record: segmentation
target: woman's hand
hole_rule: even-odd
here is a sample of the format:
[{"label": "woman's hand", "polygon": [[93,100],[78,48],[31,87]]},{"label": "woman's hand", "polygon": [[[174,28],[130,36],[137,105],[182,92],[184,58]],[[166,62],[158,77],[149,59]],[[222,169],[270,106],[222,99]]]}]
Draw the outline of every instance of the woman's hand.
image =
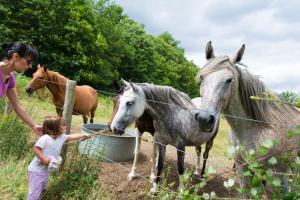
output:
[{"label": "woman's hand", "polygon": [[35,124],[32,128],[32,130],[35,134],[37,137],[41,137],[43,135],[42,130],[42,126],[38,125],[39,124]]}]

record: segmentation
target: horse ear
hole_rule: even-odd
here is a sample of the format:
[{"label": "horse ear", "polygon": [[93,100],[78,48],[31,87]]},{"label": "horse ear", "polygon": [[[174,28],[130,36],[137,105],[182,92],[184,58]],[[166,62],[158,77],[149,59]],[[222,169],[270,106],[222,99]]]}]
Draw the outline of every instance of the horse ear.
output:
[{"label": "horse ear", "polygon": [[132,88],[134,92],[138,92],[138,91],[135,85],[130,81],[130,85]]},{"label": "horse ear", "polygon": [[112,83],[116,90],[117,90],[121,87],[118,82],[117,80],[113,80],[113,82]]},{"label": "horse ear", "polygon": [[240,62],[242,59],[245,49],[245,44],[243,44],[241,48],[239,50],[236,55],[233,56],[230,60],[231,62],[235,64],[236,63]]},{"label": "horse ear", "polygon": [[209,41],[206,46],[206,53],[205,51],[206,55],[206,59],[208,60],[215,57],[213,48],[211,42],[212,41]]},{"label": "horse ear", "polygon": [[47,66],[44,65],[43,68],[46,73],[48,69],[47,70]]},{"label": "horse ear", "polygon": [[121,78],[122,83],[126,86],[127,86],[131,85],[125,80]]},{"label": "horse ear", "polygon": [[41,68],[40,64],[38,64],[37,67],[39,70]]}]

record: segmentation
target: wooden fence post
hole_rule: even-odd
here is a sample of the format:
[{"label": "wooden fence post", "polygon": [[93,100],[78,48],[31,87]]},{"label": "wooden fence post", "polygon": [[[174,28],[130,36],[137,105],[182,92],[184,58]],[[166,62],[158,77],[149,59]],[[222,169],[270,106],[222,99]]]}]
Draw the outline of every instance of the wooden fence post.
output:
[{"label": "wooden fence post", "polygon": [[[71,125],[72,117],[74,102],[74,94],[76,83],[76,81],[70,80],[68,80],[66,88],[65,101],[64,100],[63,114],[63,118],[66,122],[66,134],[70,134]],[[61,168],[63,168],[65,163],[66,157],[67,148],[67,144],[65,144],[62,149],[62,154],[61,152],[62,160]]]}]

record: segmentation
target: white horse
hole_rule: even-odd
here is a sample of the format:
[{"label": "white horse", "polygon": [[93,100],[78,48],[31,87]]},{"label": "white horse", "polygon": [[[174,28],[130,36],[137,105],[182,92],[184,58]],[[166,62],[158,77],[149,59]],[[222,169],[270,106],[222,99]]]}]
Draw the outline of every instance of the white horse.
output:
[{"label": "white horse", "polygon": [[[240,62],[244,52],[245,46],[244,44],[234,57],[223,56],[215,57],[211,41],[206,46],[206,57],[208,61],[198,74],[199,79],[201,83],[200,90],[202,101],[200,107],[200,112],[196,113],[195,117],[199,122],[201,129],[206,130],[213,130],[217,124],[210,120],[211,119],[219,117],[220,113],[224,112],[225,117],[231,128],[233,144],[242,145],[247,152],[251,149],[256,150],[264,139],[268,138],[273,140],[280,139],[280,144],[264,159],[259,160],[262,164],[266,164],[266,162],[272,155],[281,155],[288,151],[296,153],[299,148],[298,144],[299,138],[295,138],[292,140],[287,138],[287,131],[295,126],[300,124],[300,112],[294,107],[289,105],[277,103],[270,101],[257,101],[249,99],[252,96],[257,96],[264,97],[265,92],[268,91],[260,80],[246,70],[240,68],[235,64]],[[244,162],[243,156],[239,153],[236,157],[237,172],[240,175],[241,187],[249,187],[250,180],[249,176],[242,176],[243,171],[247,170],[247,166]],[[287,171],[287,165],[281,161],[274,165],[274,172],[283,173]],[[284,185],[285,183],[284,177],[279,175]],[[251,120],[242,120],[244,119],[253,119]]]}]

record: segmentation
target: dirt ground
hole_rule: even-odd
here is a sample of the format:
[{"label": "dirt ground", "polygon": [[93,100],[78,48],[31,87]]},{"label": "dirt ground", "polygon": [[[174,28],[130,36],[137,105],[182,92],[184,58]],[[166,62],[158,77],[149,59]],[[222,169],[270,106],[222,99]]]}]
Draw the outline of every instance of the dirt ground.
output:
[{"label": "dirt ground", "polygon": [[[119,163],[124,166],[122,167],[112,163],[107,163],[103,162],[101,168],[101,175],[98,176],[107,192],[109,199],[114,199],[118,200],[123,199],[149,199],[148,193],[151,187],[151,183],[143,178],[137,178],[131,181],[128,181],[127,176],[129,171],[123,168],[131,169],[132,161]],[[209,157],[209,162],[207,163],[207,167],[211,166],[218,171],[216,174],[212,175],[213,178],[209,181],[202,191],[210,193],[212,191],[216,192],[217,197],[238,197],[237,192],[228,192],[227,189],[223,186],[223,182],[229,178],[235,177],[233,170],[232,171],[233,162],[229,161],[224,162],[221,158],[216,158]],[[152,144],[144,141],[142,141],[141,150],[137,167],[137,173],[142,176],[149,178],[150,173],[151,161],[150,161],[152,149]],[[175,149],[171,147],[167,147],[166,159],[164,165],[164,169],[170,168],[170,173],[167,182],[169,183],[174,182],[176,183],[174,187],[177,188],[178,183],[177,164],[177,154]],[[185,167],[193,171],[194,171],[196,159],[195,157],[185,155]],[[199,177],[193,176],[193,183],[200,183]]]}]

